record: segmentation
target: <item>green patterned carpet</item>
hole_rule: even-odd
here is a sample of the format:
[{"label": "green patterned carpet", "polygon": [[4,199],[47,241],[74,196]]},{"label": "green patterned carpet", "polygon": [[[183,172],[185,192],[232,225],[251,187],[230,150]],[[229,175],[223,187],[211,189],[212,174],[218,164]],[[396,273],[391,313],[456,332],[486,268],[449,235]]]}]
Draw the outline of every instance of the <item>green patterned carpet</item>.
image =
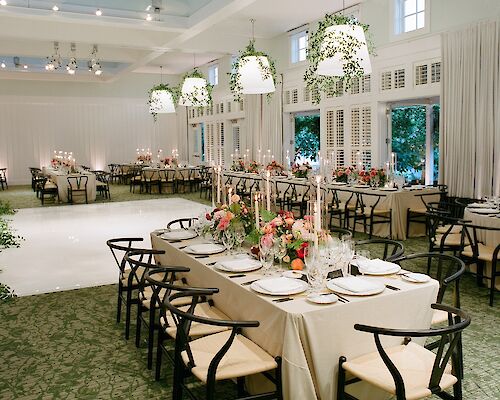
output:
[{"label": "green patterned carpet", "polygon": [[[19,298],[0,304],[0,399],[170,399],[171,372],[166,360],[162,381],[155,383],[152,373],[146,369],[146,348],[144,342],[140,349],[135,348],[133,337],[128,342],[123,339],[123,324],[115,324],[116,296],[116,285],[98,287]],[[461,293],[462,307],[472,316],[472,324],[464,333],[465,378],[464,383],[464,399],[471,400],[500,399],[500,381],[497,376],[500,369],[500,340],[498,334],[500,323],[500,296],[496,295],[496,307],[488,307],[488,291],[484,288],[478,288],[473,277],[465,275],[461,283]],[[6,200],[10,197],[16,207],[29,206],[30,197],[35,198],[30,187],[0,192],[0,199]],[[412,239],[405,242],[406,254],[425,251],[427,246],[423,239]],[[234,388],[232,384],[225,384],[220,388],[217,399],[234,399]],[[128,189],[115,189],[115,199],[123,196],[120,200],[152,198],[147,195],[128,195]],[[414,271],[423,270],[423,266],[417,266]],[[199,387],[196,391],[201,394],[203,388]],[[133,325],[130,332],[136,332]],[[197,195],[187,196],[196,199]]]}]

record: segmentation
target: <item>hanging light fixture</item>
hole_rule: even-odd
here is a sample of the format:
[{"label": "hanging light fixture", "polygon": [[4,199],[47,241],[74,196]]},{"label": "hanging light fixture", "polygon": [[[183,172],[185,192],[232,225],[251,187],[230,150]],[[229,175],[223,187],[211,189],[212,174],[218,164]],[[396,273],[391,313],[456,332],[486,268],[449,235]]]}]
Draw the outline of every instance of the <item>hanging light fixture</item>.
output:
[{"label": "hanging light fixture", "polygon": [[61,58],[59,54],[59,44],[58,42],[54,42],[54,54],[49,57],[47,57],[47,63],[45,67],[46,71],[53,71],[57,69],[61,66]]},{"label": "hanging light fixture", "polygon": [[75,43],[71,43],[71,53],[72,55],[66,67],[68,74],[73,75],[76,73],[76,68],[77,70],[78,66],[76,58],[76,45]]},{"label": "hanging light fixture", "polygon": [[161,84],[157,86],[151,91],[150,100],[150,114],[169,113],[175,113],[175,105],[173,96],[171,90],[167,90],[167,85],[163,85],[163,79],[162,66],[160,66]]},{"label": "hanging light fixture", "polygon": [[[242,86],[240,92],[243,94],[265,94],[275,92],[275,84],[272,74],[266,71],[270,69],[270,64],[268,58],[262,55],[250,55],[241,58],[238,63],[239,84]],[[252,25],[252,37],[251,46],[255,41],[254,28],[255,20],[251,19],[250,21]]]},{"label": "hanging light fixture", "polygon": [[[365,74],[370,74],[372,70],[369,56],[369,52],[363,27],[360,24],[349,24],[333,25],[326,28],[324,38],[321,44],[321,51],[329,56],[318,62],[317,71],[319,75],[344,77],[348,72],[354,68],[356,73],[361,70]],[[345,9],[345,2],[343,2],[342,16]],[[353,17],[352,21],[357,22]]]},{"label": "hanging light fixture", "polygon": [[97,55],[98,50],[98,46],[97,45],[93,45],[93,49],[91,55],[91,57],[87,64],[89,72],[93,72],[95,75],[100,76],[102,73],[102,69],[99,61]]},{"label": "hanging light fixture", "polygon": [[195,54],[194,57],[194,71],[191,73],[186,75],[183,81],[181,92],[179,100],[179,105],[184,106],[190,106],[201,107],[208,106],[211,102],[211,98],[206,80],[200,72],[196,68]]}]

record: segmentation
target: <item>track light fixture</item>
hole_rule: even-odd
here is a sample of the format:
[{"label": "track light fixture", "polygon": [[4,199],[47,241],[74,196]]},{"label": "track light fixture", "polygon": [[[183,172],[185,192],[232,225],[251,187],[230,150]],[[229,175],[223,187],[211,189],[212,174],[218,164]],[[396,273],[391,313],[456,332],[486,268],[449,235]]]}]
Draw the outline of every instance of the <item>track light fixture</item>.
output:
[{"label": "track light fixture", "polygon": [[90,59],[88,62],[88,67],[89,71],[94,73],[95,75],[100,76],[102,73],[102,69],[99,61],[97,55],[98,50],[98,46],[94,44]]},{"label": "track light fixture", "polygon": [[58,42],[54,42],[54,54],[49,57],[47,57],[47,63],[45,67],[46,71],[52,71],[57,69],[61,67],[61,58],[59,54],[59,44]]},{"label": "track light fixture", "polygon": [[59,8],[57,4],[55,4],[52,8],[53,11],[55,12],[59,11]]},{"label": "track light fixture", "polygon": [[76,58],[76,47],[75,43],[71,43],[71,53],[72,55],[66,67],[68,74],[73,75],[76,73],[76,68],[77,70],[78,66]]},{"label": "track light fixture", "polygon": [[95,13],[96,16],[102,16],[102,11],[101,9],[97,9]]}]

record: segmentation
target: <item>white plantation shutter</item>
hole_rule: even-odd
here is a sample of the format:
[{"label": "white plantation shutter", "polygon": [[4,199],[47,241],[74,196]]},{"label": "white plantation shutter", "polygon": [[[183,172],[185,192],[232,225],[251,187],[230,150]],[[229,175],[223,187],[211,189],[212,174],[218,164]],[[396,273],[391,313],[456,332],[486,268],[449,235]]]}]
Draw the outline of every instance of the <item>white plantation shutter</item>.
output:
[{"label": "white plantation shutter", "polygon": [[[345,131],[344,108],[327,109],[326,116],[326,153],[329,160],[332,160],[332,155],[335,154],[336,162],[336,166],[343,166],[345,162]],[[334,161],[334,167],[335,165],[335,159]]]},{"label": "white plantation shutter", "polygon": [[233,146],[233,152],[236,152],[237,149],[241,154],[240,148],[241,150],[240,143],[240,126],[238,125],[234,125],[232,126]]},{"label": "white plantation shutter", "polygon": [[371,106],[353,106],[351,109],[351,163],[354,164],[358,162],[357,154],[360,152],[362,162],[364,166],[371,167]]}]

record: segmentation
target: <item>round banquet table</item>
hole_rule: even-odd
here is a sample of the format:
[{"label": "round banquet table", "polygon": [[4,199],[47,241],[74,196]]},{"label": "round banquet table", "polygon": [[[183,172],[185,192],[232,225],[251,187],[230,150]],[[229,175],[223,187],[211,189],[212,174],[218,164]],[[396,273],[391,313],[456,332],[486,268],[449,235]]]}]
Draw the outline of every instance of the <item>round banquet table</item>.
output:
[{"label": "round banquet table", "polygon": [[[470,211],[467,207],[464,212],[464,220],[469,221],[474,225],[489,227],[500,228],[500,218],[498,217],[475,213]],[[484,244],[489,247],[495,248],[500,242],[500,231],[478,230],[478,240]],[[486,263],[486,270],[485,272],[486,276],[491,276],[491,263]],[[500,290],[500,283],[498,279],[495,286],[497,290]],[[472,265],[471,268],[472,272],[475,272],[476,265]],[[489,287],[489,280],[485,280],[487,281]]]}]

